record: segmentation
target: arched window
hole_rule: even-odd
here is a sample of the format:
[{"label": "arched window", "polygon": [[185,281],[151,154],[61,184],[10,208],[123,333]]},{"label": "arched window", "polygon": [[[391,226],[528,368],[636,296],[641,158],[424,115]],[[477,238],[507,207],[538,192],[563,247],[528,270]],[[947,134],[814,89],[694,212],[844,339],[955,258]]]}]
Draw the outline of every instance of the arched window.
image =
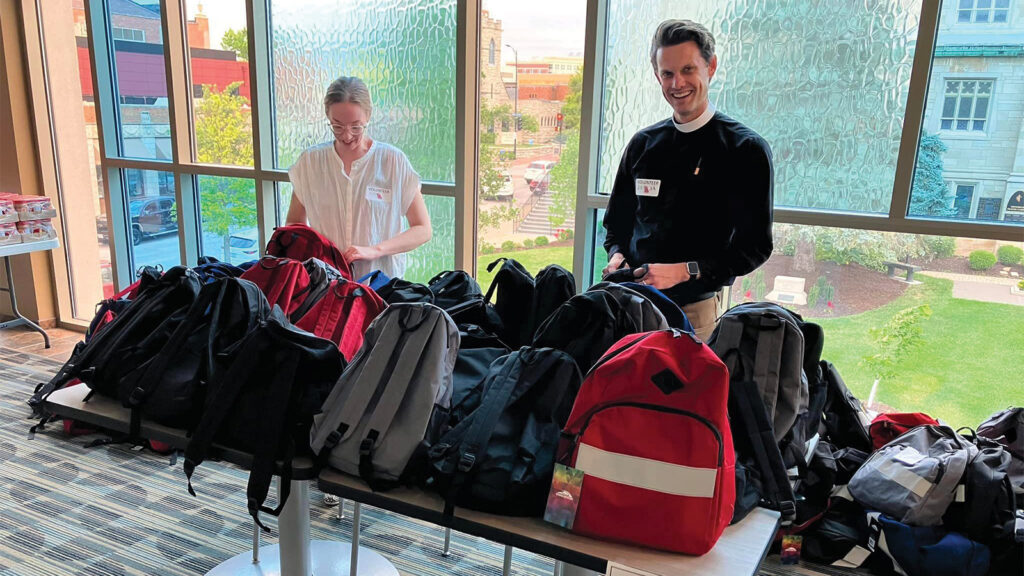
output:
[{"label": "arched window", "polygon": [[495,44],[494,39],[491,39],[489,45],[489,50],[488,61],[490,65],[495,65]]}]

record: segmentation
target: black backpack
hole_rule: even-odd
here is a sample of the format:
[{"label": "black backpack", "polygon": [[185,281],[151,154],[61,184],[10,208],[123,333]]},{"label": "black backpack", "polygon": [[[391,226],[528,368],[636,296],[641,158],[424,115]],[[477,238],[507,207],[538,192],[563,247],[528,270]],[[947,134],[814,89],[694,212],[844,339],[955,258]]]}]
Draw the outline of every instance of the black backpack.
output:
[{"label": "black backpack", "polygon": [[[195,468],[203,462],[214,442],[252,455],[247,492],[248,509],[255,522],[266,531],[270,531],[259,519],[260,510],[278,516],[286,501],[291,478],[291,461],[294,456],[310,454],[309,435],[313,419],[341,374],[345,362],[337,346],[331,341],[314,336],[291,325],[279,307],[274,306],[270,314],[233,347],[232,353],[216,357],[213,377],[209,383],[204,409],[185,451],[184,470],[189,481],[188,491],[195,496],[191,481]],[[281,461],[282,492],[276,510],[263,507],[275,469],[275,461]]]},{"label": "black backpack", "polygon": [[576,362],[582,371],[588,371],[605,352],[616,342],[623,337],[634,332],[632,323],[625,321],[622,306],[611,294],[603,291],[590,291],[574,296],[553,312],[538,328],[532,343],[534,347],[551,347],[568,353]]},{"label": "black backpack", "polygon": [[210,380],[216,357],[228,354],[235,349],[238,342],[268,317],[271,308],[261,290],[253,283],[239,278],[225,278],[204,286],[183,320],[157,355],[121,380],[119,396],[125,406],[132,409],[130,437],[138,436],[141,415],[164,425],[192,430],[203,409],[207,382]]},{"label": "black backpack", "polygon": [[574,361],[565,353],[552,349],[524,347],[492,362],[482,387],[483,393],[478,407],[444,435],[429,449],[427,486],[445,497],[445,516],[450,517],[456,505],[495,513],[513,515],[538,515],[543,511],[553,472],[555,456],[561,430],[570,413],[575,395],[581,383],[581,375]]},{"label": "black backpack", "polygon": [[820,364],[820,371],[826,387],[826,393],[818,430],[821,437],[827,439],[837,448],[852,448],[869,453],[873,450],[868,428],[871,420],[860,400],[848,389],[838,371],[832,363],[822,360]]},{"label": "black backpack", "polygon": [[483,300],[483,294],[477,281],[464,271],[456,270],[454,271],[443,271],[432,278],[427,285],[434,296],[434,304],[447,311],[456,306],[471,300]]},{"label": "black backpack", "polygon": [[223,278],[235,278],[241,275],[244,271],[243,269],[230,263],[222,262],[216,258],[211,256],[200,256],[196,266],[191,269],[199,276],[202,284],[207,284]]},{"label": "black backpack", "polygon": [[188,268],[177,266],[170,269],[137,296],[103,329],[95,333],[87,344],[79,342],[69,359],[49,382],[38,386],[28,403],[34,408],[40,405],[49,394],[62,387],[74,378],[79,378],[94,391],[117,399],[120,380],[126,374],[154,356],[162,348],[197,296],[201,286],[198,276]]},{"label": "black backpack", "polygon": [[492,272],[496,265],[501,264],[490,285],[484,299],[485,304],[491,304],[501,321],[501,329],[497,336],[513,348],[529,343],[533,335],[532,313],[535,291],[535,282],[533,276],[516,260],[508,258],[500,258],[487,265],[488,272]]},{"label": "black backpack", "polygon": [[576,294],[577,290],[574,276],[566,269],[556,264],[551,264],[542,269],[537,275],[535,281],[533,305],[531,313],[531,326],[530,339],[537,329],[552,313]]},{"label": "black backpack", "polygon": [[998,441],[975,435],[972,430],[965,438],[972,439],[978,450],[970,460],[958,486],[958,493],[943,517],[943,524],[953,530],[964,533],[969,539],[987,544],[999,541],[1013,541],[1012,527],[1014,522],[1015,496],[1009,473],[1012,456]]},{"label": "black backpack", "polygon": [[378,288],[377,293],[387,304],[406,303],[434,303],[434,295],[426,285],[412,282],[398,278],[392,278],[379,289]]}]

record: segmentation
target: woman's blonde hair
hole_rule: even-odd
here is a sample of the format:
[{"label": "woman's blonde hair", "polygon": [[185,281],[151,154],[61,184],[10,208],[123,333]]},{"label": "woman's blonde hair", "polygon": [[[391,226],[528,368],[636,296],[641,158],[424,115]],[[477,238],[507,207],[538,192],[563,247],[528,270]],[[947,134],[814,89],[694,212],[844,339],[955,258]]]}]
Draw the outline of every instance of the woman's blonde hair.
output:
[{"label": "woman's blonde hair", "polygon": [[372,112],[372,102],[369,90],[365,83],[359,78],[351,76],[341,76],[333,81],[328,87],[323,101],[326,115],[331,105],[338,103],[352,102],[359,105],[366,113],[368,118]]}]

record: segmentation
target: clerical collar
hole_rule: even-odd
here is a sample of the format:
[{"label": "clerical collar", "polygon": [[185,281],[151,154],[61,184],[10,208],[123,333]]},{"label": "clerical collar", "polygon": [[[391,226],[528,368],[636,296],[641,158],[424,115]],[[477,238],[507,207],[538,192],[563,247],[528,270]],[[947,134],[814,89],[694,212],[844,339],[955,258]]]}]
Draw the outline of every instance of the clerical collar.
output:
[{"label": "clerical collar", "polygon": [[672,121],[678,131],[685,133],[694,132],[708,123],[715,113],[714,105],[709,102],[707,107],[703,113],[694,120],[684,123],[676,123],[674,117]]}]

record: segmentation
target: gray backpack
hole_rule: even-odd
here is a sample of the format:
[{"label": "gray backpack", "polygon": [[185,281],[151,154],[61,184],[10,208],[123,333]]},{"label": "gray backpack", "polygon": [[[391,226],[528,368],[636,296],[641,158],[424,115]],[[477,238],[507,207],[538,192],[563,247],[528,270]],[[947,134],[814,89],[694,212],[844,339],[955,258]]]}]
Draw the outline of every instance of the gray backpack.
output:
[{"label": "gray backpack", "polygon": [[1009,475],[1015,491],[1019,498],[1024,492],[1024,407],[1010,407],[992,415],[977,427],[977,436],[990,438],[1004,445],[1012,457],[1009,470]]},{"label": "gray backpack", "polygon": [[321,460],[342,471],[359,475],[375,489],[387,488],[415,470],[414,462],[425,456],[426,450],[444,431],[452,396],[452,375],[460,340],[458,329],[449,315],[440,308],[428,303],[403,303],[391,305],[370,324],[361,347],[322,406],[322,413],[316,416],[311,431],[311,447]]},{"label": "gray backpack", "polygon": [[879,511],[905,524],[916,526],[931,526],[940,524],[943,515],[956,496],[957,488],[969,463],[975,456],[978,448],[947,426],[924,425],[916,427],[893,440],[872,454],[850,480],[848,487],[850,493],[856,501],[866,508]]}]

